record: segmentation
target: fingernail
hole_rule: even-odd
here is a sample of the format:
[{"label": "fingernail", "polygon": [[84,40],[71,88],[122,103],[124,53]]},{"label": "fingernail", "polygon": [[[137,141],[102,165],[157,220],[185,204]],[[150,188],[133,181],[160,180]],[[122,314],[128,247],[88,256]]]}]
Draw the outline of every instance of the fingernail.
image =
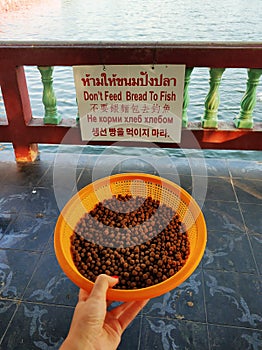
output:
[{"label": "fingernail", "polygon": [[112,278],[119,279],[119,277],[117,276],[111,276]]}]

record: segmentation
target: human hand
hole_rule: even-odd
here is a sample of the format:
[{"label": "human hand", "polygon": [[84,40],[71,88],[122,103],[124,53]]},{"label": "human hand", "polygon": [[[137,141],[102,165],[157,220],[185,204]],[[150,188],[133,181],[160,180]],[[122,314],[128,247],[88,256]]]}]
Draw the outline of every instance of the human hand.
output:
[{"label": "human hand", "polygon": [[85,291],[80,288],[78,305],[77,304],[75,309],[70,329],[67,337],[59,350],[115,350],[120,342],[122,334],[129,324],[146,304],[149,300],[141,301],[133,301],[124,303],[116,307],[110,311],[107,311],[107,305],[106,296],[108,288],[112,287],[117,284],[119,278],[111,277],[103,274],[98,276],[90,295]]}]

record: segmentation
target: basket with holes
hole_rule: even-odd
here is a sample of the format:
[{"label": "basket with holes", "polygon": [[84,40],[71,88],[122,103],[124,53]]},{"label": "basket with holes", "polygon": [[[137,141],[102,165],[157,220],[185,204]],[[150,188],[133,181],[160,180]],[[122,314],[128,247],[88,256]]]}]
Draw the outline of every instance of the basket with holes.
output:
[{"label": "basket with holes", "polygon": [[[56,223],[54,238],[55,253],[58,261],[65,274],[79,287],[89,291],[91,290],[94,282],[89,279],[79,272],[75,264],[72,253],[72,236],[75,232],[75,228],[83,216],[92,211],[97,204],[118,196],[118,195],[143,198],[150,198],[161,205],[172,209],[179,217],[187,236],[190,246],[190,252],[183,266],[173,275],[158,283],[141,288],[131,289],[109,289],[107,296],[108,300],[126,301],[147,299],[159,296],[175,288],[185,281],[194,271],[200,262],[206,246],[207,234],[205,220],[202,211],[196,202],[189,193],[176,184],[164,178],[147,174],[139,173],[126,173],[109,176],[95,181],[85,187],[73,196],[65,206],[62,211]],[[105,233],[105,227],[101,227],[100,231]]]}]

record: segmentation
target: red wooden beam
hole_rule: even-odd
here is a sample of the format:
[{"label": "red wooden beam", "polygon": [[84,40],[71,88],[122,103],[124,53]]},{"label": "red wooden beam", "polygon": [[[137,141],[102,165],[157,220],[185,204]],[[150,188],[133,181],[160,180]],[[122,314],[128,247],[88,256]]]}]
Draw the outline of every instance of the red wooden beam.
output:
[{"label": "red wooden beam", "polygon": [[204,42],[200,43],[141,42],[136,43],[130,42],[100,42],[96,43],[66,42],[49,42],[45,43],[33,42],[18,43],[12,42],[8,42],[0,45],[0,60],[1,64],[14,66],[23,65],[29,65],[66,66],[90,64],[148,64],[152,63],[165,64],[185,64],[189,67],[250,68],[262,68],[262,43],[238,43],[234,42],[230,43],[208,43]]}]

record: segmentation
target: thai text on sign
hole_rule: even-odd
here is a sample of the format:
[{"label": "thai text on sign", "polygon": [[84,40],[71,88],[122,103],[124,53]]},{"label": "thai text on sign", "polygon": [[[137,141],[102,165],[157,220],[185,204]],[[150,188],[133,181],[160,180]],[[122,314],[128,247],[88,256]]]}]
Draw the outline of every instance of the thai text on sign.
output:
[{"label": "thai text on sign", "polygon": [[74,66],[73,68],[82,140],[104,140],[123,141],[127,140],[157,142],[180,142],[181,134],[184,81],[185,65],[132,65],[128,66],[120,65],[112,65],[108,66]]}]

